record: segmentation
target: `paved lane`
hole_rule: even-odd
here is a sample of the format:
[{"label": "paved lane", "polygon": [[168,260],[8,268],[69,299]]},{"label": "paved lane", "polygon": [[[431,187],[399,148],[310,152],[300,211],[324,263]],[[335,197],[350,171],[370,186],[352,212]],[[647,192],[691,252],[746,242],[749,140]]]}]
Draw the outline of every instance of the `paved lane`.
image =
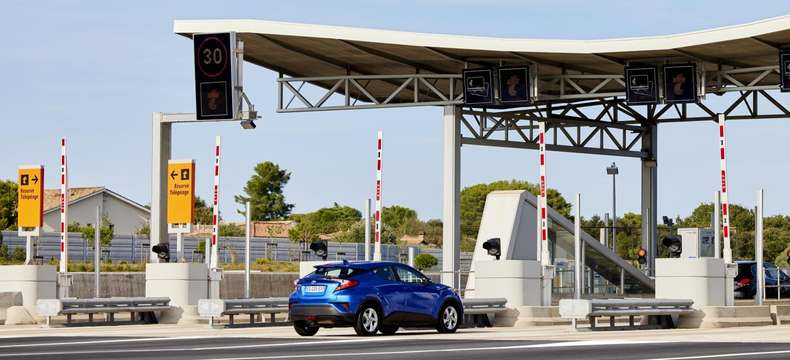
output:
[{"label": "paved lane", "polygon": [[202,337],[132,337],[128,338],[106,337],[50,337],[0,338],[0,359],[56,359],[60,360],[81,359],[111,359],[115,360],[152,358],[159,359],[233,359],[237,360],[300,359],[408,359],[412,360],[469,359],[551,359],[564,360],[671,359],[675,360],[708,359],[790,359],[790,344],[764,343],[673,342],[655,341],[616,340],[566,341],[490,340],[454,339],[452,335],[442,339],[428,338],[422,333],[407,333],[395,336],[379,336],[368,338],[346,337],[283,338],[206,336]]}]

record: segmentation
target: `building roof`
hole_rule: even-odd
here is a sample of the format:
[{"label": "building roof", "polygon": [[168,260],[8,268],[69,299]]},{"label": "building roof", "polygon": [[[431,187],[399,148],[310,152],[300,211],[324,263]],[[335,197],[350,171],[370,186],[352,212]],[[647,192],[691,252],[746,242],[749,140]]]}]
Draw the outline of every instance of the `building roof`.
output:
[{"label": "building roof", "polygon": [[[69,189],[69,205],[72,205],[78,202],[86,199],[98,194],[104,193],[141,210],[147,212],[151,211],[142,205],[134,201],[104,187],[74,187]],[[58,211],[60,207],[60,189],[46,189],[44,195],[44,214],[54,211]]]},{"label": "building roof", "polygon": [[[409,32],[256,20],[175,20],[173,32],[188,37],[195,33],[228,32],[233,30],[244,43],[244,59],[269,69],[295,77],[313,77],[347,75],[399,75],[421,73],[460,74],[464,67],[534,63],[538,64],[538,77],[563,74],[623,74],[623,64],[630,62],[700,62],[707,72],[721,68],[738,68],[778,64],[778,51],[782,44],[790,44],[790,14],[745,24],[679,34],[629,38],[592,40],[564,40],[484,37]],[[395,84],[377,83],[367,90],[374,96],[391,93]],[[310,83],[327,88],[334,86],[334,81],[315,79]],[[413,95],[408,88],[397,96],[407,102]],[[767,80],[776,84],[778,74],[771,74]],[[353,90],[350,97],[364,98],[359,91]],[[437,83],[436,88],[447,87],[447,84]]]}]

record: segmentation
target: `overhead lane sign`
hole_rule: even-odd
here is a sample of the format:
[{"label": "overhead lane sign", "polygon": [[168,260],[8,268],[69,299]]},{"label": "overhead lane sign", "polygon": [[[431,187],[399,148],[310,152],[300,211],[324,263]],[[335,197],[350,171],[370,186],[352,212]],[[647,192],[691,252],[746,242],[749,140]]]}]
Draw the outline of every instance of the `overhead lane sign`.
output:
[{"label": "overhead lane sign", "polygon": [[167,222],[170,224],[191,224],[194,219],[194,184],[195,164],[194,160],[170,160],[168,163],[167,182],[168,186],[167,211]]},{"label": "overhead lane sign", "polygon": [[219,33],[215,34],[195,34],[193,38],[195,71],[196,115],[198,120],[230,120],[235,119],[239,100],[236,89],[236,38],[235,33]]},{"label": "overhead lane sign", "polygon": [[40,228],[43,224],[43,204],[44,182],[44,167],[39,165],[37,166],[23,166],[18,169],[18,228]]}]

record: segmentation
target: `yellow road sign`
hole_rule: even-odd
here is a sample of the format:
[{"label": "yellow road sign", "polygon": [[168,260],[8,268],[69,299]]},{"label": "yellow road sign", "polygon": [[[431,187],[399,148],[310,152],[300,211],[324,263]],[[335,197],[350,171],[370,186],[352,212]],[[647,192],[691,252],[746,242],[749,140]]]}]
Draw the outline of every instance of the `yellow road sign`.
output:
[{"label": "yellow road sign", "polygon": [[44,182],[44,170],[43,166],[25,166],[18,169],[18,226],[21,228],[35,228],[42,227],[43,223],[43,204]]},{"label": "yellow road sign", "polygon": [[194,160],[181,160],[177,161],[171,160],[168,164],[167,181],[168,187],[167,196],[167,220],[169,224],[192,224],[194,217],[194,179],[195,165]]}]

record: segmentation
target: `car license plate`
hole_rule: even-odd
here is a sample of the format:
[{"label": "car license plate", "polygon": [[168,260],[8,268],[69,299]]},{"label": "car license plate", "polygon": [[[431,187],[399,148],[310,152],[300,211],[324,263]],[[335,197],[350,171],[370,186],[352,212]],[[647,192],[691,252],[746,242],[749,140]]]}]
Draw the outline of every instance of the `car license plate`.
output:
[{"label": "car license plate", "polygon": [[306,293],[323,293],[325,289],[325,286],[321,285],[311,285],[307,286],[303,286],[303,291]]}]

